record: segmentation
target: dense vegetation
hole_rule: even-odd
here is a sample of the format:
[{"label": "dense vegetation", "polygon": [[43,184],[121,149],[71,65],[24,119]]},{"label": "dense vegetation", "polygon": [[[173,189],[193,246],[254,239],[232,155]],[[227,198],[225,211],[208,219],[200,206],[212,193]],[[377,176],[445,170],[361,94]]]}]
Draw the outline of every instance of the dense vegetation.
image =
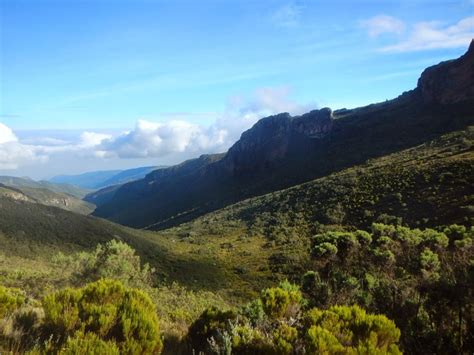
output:
[{"label": "dense vegetation", "polygon": [[[0,220],[0,285],[2,350],[26,350],[38,352],[97,348],[100,353],[124,352],[126,341],[122,335],[72,328],[62,334],[57,324],[45,323],[47,310],[61,305],[59,301],[46,306],[46,301],[65,294],[81,310],[84,290],[116,288],[119,295],[127,295],[135,289],[149,296],[147,312],[157,315],[157,328],[163,352],[189,354],[192,348],[223,353],[231,348],[234,353],[262,353],[316,351],[339,349],[343,354],[370,348],[374,337],[382,337],[377,327],[365,342],[353,325],[364,322],[366,328],[380,326],[388,340],[380,341],[378,352],[439,353],[468,353],[473,347],[473,321],[472,216],[474,176],[472,146],[474,130],[469,129],[446,135],[417,147],[380,158],[289,189],[246,200],[174,228],[159,232],[136,231],[95,218],[78,215],[56,208],[2,196]],[[271,302],[284,303],[290,300],[292,312],[270,310]],[[123,309],[125,303],[121,301],[106,309]],[[77,317],[89,317],[85,307]],[[287,278],[290,282],[274,287]]]},{"label": "dense vegetation", "polygon": [[[336,306],[323,310],[309,306],[298,287],[284,281],[280,286],[263,290],[258,299],[238,309],[219,309],[215,303],[204,310],[183,334],[181,339],[165,332],[166,353],[181,353],[204,352],[210,354],[236,353],[249,354],[290,354],[296,352],[323,353],[382,353],[399,354],[398,341],[401,333],[393,322],[381,315],[368,314],[358,306]],[[40,301],[27,299],[20,290],[0,287],[0,350],[24,352],[31,354],[82,354],[86,353],[103,354],[160,354],[163,348],[163,340],[160,330],[160,322],[155,304],[145,291],[127,287],[122,282],[109,279],[99,279],[80,288],[67,288],[48,294]],[[116,269],[112,276],[126,279],[130,276],[148,271],[135,264],[136,259],[126,264],[130,269]],[[98,252],[107,249],[119,249],[126,254],[131,251],[127,246],[115,243],[98,248]],[[116,267],[115,252],[109,250],[105,257]],[[166,307],[162,297],[155,300],[158,307]],[[148,288],[150,292],[160,295],[162,291],[158,289]],[[96,262],[100,261],[96,254],[89,256]],[[103,265],[97,269],[109,272]],[[180,307],[174,311],[184,311]]]},{"label": "dense vegetation", "polygon": [[359,230],[352,231],[328,230],[316,235],[312,238],[311,252],[313,265],[312,270],[303,275],[303,289],[308,295],[313,305],[324,308],[336,304],[351,304],[356,303],[373,312],[382,313],[393,319],[402,332],[403,348],[418,353],[465,353],[474,347],[474,320],[473,316],[474,282],[474,268],[472,264],[474,229],[458,225],[453,225],[436,229],[411,229],[406,227],[373,223],[370,232]]}]

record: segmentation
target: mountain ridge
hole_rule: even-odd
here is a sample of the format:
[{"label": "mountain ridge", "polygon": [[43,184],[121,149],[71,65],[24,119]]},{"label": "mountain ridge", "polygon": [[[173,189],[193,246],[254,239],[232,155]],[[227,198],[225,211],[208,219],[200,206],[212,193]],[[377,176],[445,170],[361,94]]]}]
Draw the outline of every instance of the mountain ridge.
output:
[{"label": "mountain ridge", "polygon": [[[288,112],[263,118],[243,134],[239,140],[225,154],[214,160],[196,166],[195,170],[180,174],[180,167],[165,168],[160,174],[149,174],[144,179],[125,184],[116,191],[113,197],[94,211],[94,215],[133,227],[159,229],[178,224],[240,200],[293,186],[387,154],[412,147],[446,133],[465,128],[474,122],[474,91],[470,89],[474,85],[474,81],[468,81],[469,90],[465,90],[464,76],[472,77],[474,70],[473,64],[474,48],[472,44],[467,53],[458,59],[441,63],[427,69],[422,73],[417,87],[392,100],[359,108],[332,111],[327,108],[312,111],[301,116],[291,117]],[[440,91],[432,83],[444,82],[449,92]],[[454,94],[459,90],[463,90],[459,95]],[[458,74],[451,77],[453,70]]]},{"label": "mountain ridge", "polygon": [[91,190],[95,190],[121,184],[142,178],[147,174],[153,170],[162,168],[165,166],[147,166],[145,167],[141,167],[122,170],[113,170],[93,171],[75,175],[59,175],[52,178],[48,181],[55,183],[66,183]]},{"label": "mountain ridge", "polygon": [[[0,176],[0,186],[25,196],[23,198],[16,196],[20,199],[44,205],[57,207],[66,210],[86,215],[91,213],[94,209],[94,205],[82,199],[84,191],[73,186],[64,185],[41,181],[38,182],[30,179],[7,176]],[[7,194],[5,190],[4,196],[8,195],[14,199],[12,193]]]}]

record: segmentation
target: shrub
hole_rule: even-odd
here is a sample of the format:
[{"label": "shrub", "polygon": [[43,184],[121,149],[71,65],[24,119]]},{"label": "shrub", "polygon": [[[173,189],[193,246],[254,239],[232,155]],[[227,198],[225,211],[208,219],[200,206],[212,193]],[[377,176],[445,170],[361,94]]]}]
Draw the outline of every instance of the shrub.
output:
[{"label": "shrub", "polygon": [[396,345],[400,337],[400,331],[391,320],[382,315],[377,315],[367,314],[362,308],[356,306],[335,306],[331,307],[327,310],[314,309],[310,310],[306,316],[308,347],[312,352],[332,354],[333,353],[345,353],[349,352],[360,353],[376,353],[399,354],[401,353]]},{"label": "shrub", "polygon": [[68,338],[77,338],[71,346],[75,346],[82,341],[92,343],[102,341],[115,341],[121,353],[131,354],[140,353],[160,353],[162,346],[162,341],[159,334],[159,326],[155,308],[148,295],[139,290],[127,288],[120,282],[111,280],[100,280],[79,289],[65,289],[46,296],[43,301],[43,306],[45,314],[44,327],[46,338],[52,337],[59,347],[68,342]]},{"label": "shrub", "polygon": [[14,311],[20,307],[25,302],[25,298],[23,294],[19,289],[11,288],[4,287],[0,285],[0,319],[10,315]]},{"label": "shrub", "polygon": [[267,316],[274,318],[277,318],[291,316],[296,313],[299,309],[303,298],[298,286],[292,284],[285,280],[284,282],[280,283],[279,287],[265,289],[261,292],[261,296],[260,298],[262,302],[263,308]]},{"label": "shrub", "polygon": [[230,323],[237,318],[237,314],[231,310],[227,311],[222,311],[215,307],[210,308],[205,310],[197,320],[190,326],[188,334],[188,339],[193,350],[197,352],[206,351],[209,339],[221,336],[224,331],[230,331]]},{"label": "shrub", "polygon": [[324,242],[320,244],[315,246],[312,251],[313,256],[321,258],[328,258],[337,254],[338,250],[338,249],[335,245],[328,242]]},{"label": "shrub", "polygon": [[[234,312],[215,309],[206,310],[190,329],[190,338],[193,342],[193,348],[195,352],[203,351],[210,354],[335,354],[400,354],[397,344],[400,336],[400,332],[393,322],[384,316],[369,314],[357,306],[334,306],[325,311],[314,307],[308,311],[304,311],[304,300],[295,285],[286,282],[277,287],[263,290],[260,298],[267,315],[264,322],[252,323],[244,316],[245,311],[241,311],[237,317]],[[298,303],[297,311],[293,313],[291,317],[282,317],[286,306],[293,303]]]},{"label": "shrub", "polygon": [[111,341],[106,341],[101,339],[96,335],[92,333],[88,333],[83,337],[68,338],[67,342],[65,343],[64,348],[60,350],[59,355],[78,355],[82,354],[97,355],[119,355],[120,353],[119,349],[115,343]]},{"label": "shrub", "polygon": [[440,262],[437,254],[433,252],[429,249],[425,248],[420,255],[420,259],[421,271],[424,278],[434,281],[438,280],[440,276],[438,272],[440,269]]},{"label": "shrub", "polygon": [[148,288],[152,285],[152,274],[154,270],[147,264],[141,266],[140,258],[136,253],[134,249],[127,244],[116,240],[112,240],[104,244],[99,244],[93,252],[89,253],[80,253],[75,256],[79,264],[75,273],[75,278],[79,283],[96,281],[102,278],[106,278],[118,280],[131,287]]}]

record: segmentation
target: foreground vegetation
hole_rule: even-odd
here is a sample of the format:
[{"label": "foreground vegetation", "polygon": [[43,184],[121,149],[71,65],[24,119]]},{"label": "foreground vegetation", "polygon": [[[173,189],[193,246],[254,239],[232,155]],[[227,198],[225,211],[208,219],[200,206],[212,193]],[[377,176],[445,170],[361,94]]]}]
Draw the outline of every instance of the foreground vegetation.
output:
[{"label": "foreground vegetation", "polygon": [[[214,305],[206,309],[192,324],[183,338],[176,340],[165,337],[168,353],[247,354],[338,353],[344,354],[371,353],[401,354],[397,344],[401,333],[393,322],[381,315],[368,314],[357,306],[335,306],[325,310],[309,307],[298,286],[283,281],[280,286],[263,290],[259,298],[236,310],[222,310]],[[144,291],[124,286],[122,282],[109,279],[101,279],[78,289],[67,288],[47,295],[40,302],[28,300],[20,290],[0,287],[0,350],[5,351],[25,352],[31,354],[159,354],[163,349],[163,340],[156,308],[151,299]]]},{"label": "foreground vegetation", "polygon": [[154,276],[155,270],[147,264],[142,264],[134,250],[124,243],[113,240],[91,251],[69,255],[57,254],[53,261],[63,272],[65,285],[75,287],[50,292],[38,298],[17,289],[1,287],[0,292],[1,329],[3,350],[75,353],[73,349],[92,348],[113,353],[159,353],[189,353],[193,350],[208,354],[341,353],[400,353],[402,349],[410,353],[465,353],[474,347],[473,324],[474,269],[472,264],[474,229],[456,225],[435,229],[412,229],[401,226],[374,223],[369,231],[325,227],[311,239],[312,268],[299,277],[301,288],[286,281],[277,286],[262,290],[259,297],[249,303],[231,304],[211,292],[194,292],[174,284],[170,286],[156,285]]}]

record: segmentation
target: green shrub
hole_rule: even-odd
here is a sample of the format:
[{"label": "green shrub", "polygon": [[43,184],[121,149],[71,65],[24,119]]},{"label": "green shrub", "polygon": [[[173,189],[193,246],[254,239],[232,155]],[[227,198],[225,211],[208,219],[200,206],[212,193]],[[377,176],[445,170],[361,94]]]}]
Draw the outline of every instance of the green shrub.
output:
[{"label": "green shrub", "polygon": [[[159,326],[155,308],[148,295],[139,290],[126,288],[121,282],[103,279],[79,289],[65,289],[46,296],[42,302],[45,314],[44,325],[46,339],[52,337],[59,347],[65,344],[68,338],[86,339],[91,342],[94,335],[98,340],[115,341],[121,353],[129,354],[144,353],[160,353],[162,346],[162,342],[159,332]],[[75,340],[76,344],[80,340]]]},{"label": "green shrub", "polygon": [[267,316],[275,318],[285,317],[290,316],[298,312],[303,298],[298,286],[292,284],[285,280],[284,282],[280,283],[279,287],[265,289],[261,293],[260,298],[262,302],[263,308]]},{"label": "green shrub", "polygon": [[0,285],[0,319],[10,315],[14,311],[20,307],[25,301],[25,297],[21,291],[21,290],[13,288],[8,288]]},{"label": "green shrub", "polygon": [[335,306],[331,307],[327,310],[313,309],[307,313],[306,319],[308,347],[312,352],[332,354],[335,353],[373,353],[400,354],[397,344],[400,337],[400,331],[391,320],[382,315],[377,315],[367,314],[362,308],[356,306]]},{"label": "green shrub", "polygon": [[[393,322],[384,316],[369,314],[357,306],[334,306],[325,311],[314,307],[308,311],[304,310],[305,301],[301,296],[299,289],[294,285],[284,281],[279,287],[271,288],[262,291],[260,299],[266,314],[265,321],[251,323],[245,315],[247,306],[237,314],[230,311],[221,311],[215,308],[206,310],[190,329],[189,335],[194,351],[203,351],[210,354],[363,354],[400,354],[397,343],[400,337],[400,332]],[[288,315],[288,306],[296,304],[291,315]],[[252,309],[258,306],[259,302],[252,302]]]},{"label": "green shrub", "polygon": [[99,244],[93,252],[89,253],[80,253],[75,255],[77,269],[74,274],[77,283],[92,282],[104,278],[119,280],[129,287],[148,288],[152,285],[152,275],[154,271],[148,264],[141,265],[140,256],[137,255],[134,249],[122,241],[112,240],[104,244]]},{"label": "green shrub", "polygon": [[119,349],[115,343],[111,341],[107,341],[103,340],[96,335],[92,333],[88,333],[82,337],[68,338],[68,339],[63,348],[59,351],[59,355],[80,355],[84,354],[93,355],[119,355],[120,353]]},{"label": "green shrub", "polygon": [[222,311],[215,307],[210,308],[205,310],[197,320],[190,326],[188,334],[188,340],[193,350],[197,352],[206,350],[209,344],[207,340],[221,336],[224,331],[229,331],[232,320],[233,321],[237,318],[237,314],[233,311],[230,310],[226,311]]},{"label": "green shrub", "polygon": [[337,246],[331,243],[327,242],[324,242],[320,244],[315,246],[312,250],[312,252],[313,256],[321,258],[328,258],[337,254],[338,250]]}]

